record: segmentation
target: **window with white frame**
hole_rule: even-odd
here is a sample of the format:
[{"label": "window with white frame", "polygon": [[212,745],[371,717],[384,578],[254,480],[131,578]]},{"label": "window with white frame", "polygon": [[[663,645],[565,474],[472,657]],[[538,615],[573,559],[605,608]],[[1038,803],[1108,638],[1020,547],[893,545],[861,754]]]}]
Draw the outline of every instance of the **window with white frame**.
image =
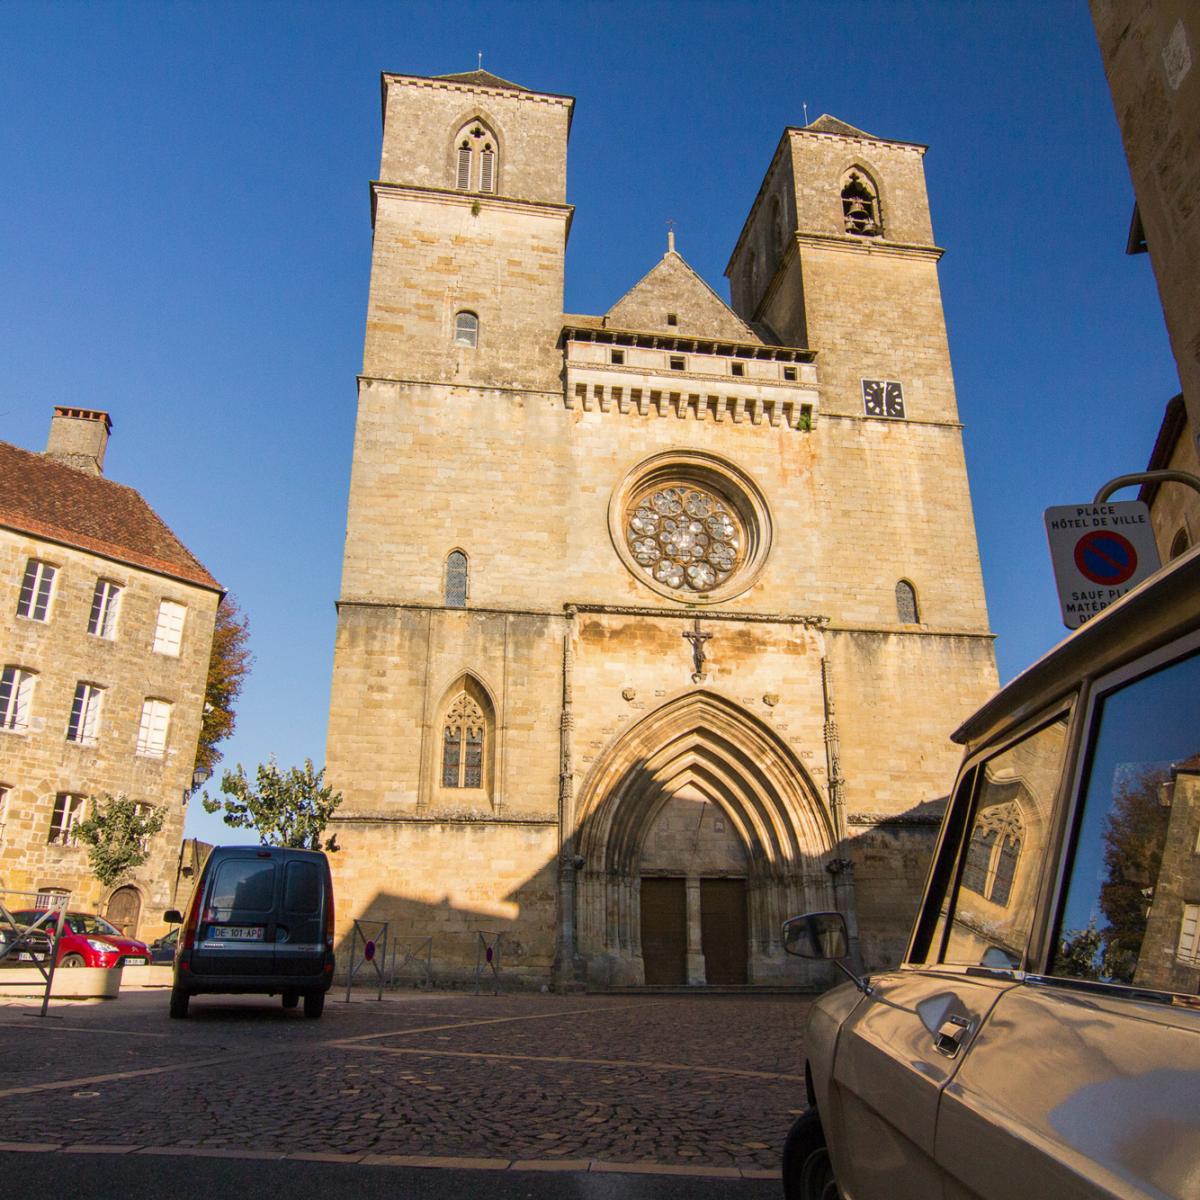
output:
[{"label": "window with white frame", "polygon": [[67,740],[84,745],[95,745],[98,736],[100,712],[103,696],[103,689],[91,683],[79,682],[76,688],[66,734]]},{"label": "window with white frame", "polygon": [[2,844],[4,839],[4,832],[7,821],[7,817],[10,789],[8,785],[0,784],[0,844]]},{"label": "window with white frame", "polygon": [[41,560],[31,558],[27,562],[17,606],[17,615],[42,622],[48,621],[50,605],[57,568]]},{"label": "window with white frame", "polygon": [[53,887],[38,889],[35,907],[39,912],[63,906],[70,893],[68,889]]},{"label": "window with white frame", "polygon": [[160,603],[153,645],[154,652],[177,657],[180,651],[186,607],[174,601],[164,599]]},{"label": "window with white frame", "polygon": [[1177,953],[1177,957],[1181,962],[1200,968],[1200,904],[1184,904]]},{"label": "window with white frame", "polygon": [[77,826],[84,816],[85,796],[69,793],[58,793],[49,828],[48,842],[53,844],[70,845],[75,843]]},{"label": "window with white frame", "polygon": [[0,729],[23,733],[29,726],[33,694],[36,677],[34,673],[12,665],[4,667],[0,677]]},{"label": "window with white frame", "polygon": [[116,638],[116,627],[122,589],[118,584],[106,579],[98,579],[95,586],[88,628],[89,634],[111,640]]},{"label": "window with white frame", "polygon": [[142,756],[161,758],[165,754],[172,706],[169,702],[158,699],[149,698],[144,701],[137,738],[137,753]]}]

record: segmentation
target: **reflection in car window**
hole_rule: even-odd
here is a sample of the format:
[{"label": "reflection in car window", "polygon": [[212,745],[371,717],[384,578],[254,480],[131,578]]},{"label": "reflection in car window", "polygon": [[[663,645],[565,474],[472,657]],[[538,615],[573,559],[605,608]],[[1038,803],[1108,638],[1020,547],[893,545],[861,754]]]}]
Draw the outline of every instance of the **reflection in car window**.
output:
[{"label": "reflection in car window", "polygon": [[952,906],[944,962],[995,967],[1020,967],[1033,916],[1038,870],[1047,832],[1047,820],[1061,772],[1066,736],[1066,714],[982,763],[966,844],[965,859]]},{"label": "reflection in car window", "polygon": [[247,859],[232,859],[220,864],[211,892],[211,910],[233,910],[269,911],[273,906],[275,867],[273,862]]},{"label": "reflection in car window", "polygon": [[1095,747],[1089,765],[1078,837],[1052,968],[1054,975],[1194,994],[1200,993],[1200,949],[1197,945],[1197,918],[1200,913],[1200,752],[1200,655],[1193,655],[1134,681],[1104,697],[1099,706]]},{"label": "reflection in car window", "polygon": [[67,914],[66,923],[71,932],[80,935],[98,935],[121,936],[120,931],[103,919],[96,916],[81,914]]}]

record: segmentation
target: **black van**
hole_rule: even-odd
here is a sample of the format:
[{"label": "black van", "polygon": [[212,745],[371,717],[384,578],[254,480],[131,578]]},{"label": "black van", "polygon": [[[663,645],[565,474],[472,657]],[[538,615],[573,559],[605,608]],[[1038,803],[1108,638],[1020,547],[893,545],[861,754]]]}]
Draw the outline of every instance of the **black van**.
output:
[{"label": "black van", "polygon": [[191,995],[207,993],[281,994],[284,1008],[293,1008],[303,996],[305,1017],[320,1018],[333,975],[334,902],[329,864],[323,852],[260,846],[215,847],[207,860],[189,904],[186,919],[175,909],[164,914],[164,920],[182,924],[175,955],[170,1017],[186,1018]]}]

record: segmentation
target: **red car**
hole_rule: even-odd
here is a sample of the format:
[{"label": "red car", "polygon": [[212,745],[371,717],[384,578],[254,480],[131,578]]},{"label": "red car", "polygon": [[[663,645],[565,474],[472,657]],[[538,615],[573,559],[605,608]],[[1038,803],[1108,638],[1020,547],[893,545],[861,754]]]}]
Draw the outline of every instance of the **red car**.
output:
[{"label": "red car", "polygon": [[[125,936],[105,919],[93,914],[69,912],[63,917],[63,927],[57,941],[57,967],[93,967],[110,968],[128,965],[141,965],[150,963],[150,951],[143,942]],[[22,923],[28,924],[43,914],[37,910],[24,910],[13,914]],[[45,924],[48,929],[54,925],[52,921]]]}]

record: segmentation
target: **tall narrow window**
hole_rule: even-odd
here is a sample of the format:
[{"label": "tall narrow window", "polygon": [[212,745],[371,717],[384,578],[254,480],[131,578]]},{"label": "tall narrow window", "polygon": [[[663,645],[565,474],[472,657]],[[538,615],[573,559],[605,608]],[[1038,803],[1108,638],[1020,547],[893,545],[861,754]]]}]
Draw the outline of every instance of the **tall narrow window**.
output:
[{"label": "tall narrow window", "polygon": [[898,620],[902,623],[909,624],[919,624],[919,617],[915,589],[912,584],[905,580],[901,580],[896,584],[895,594]]},{"label": "tall narrow window", "polygon": [[154,652],[177,657],[180,652],[182,633],[186,611],[186,607],[176,602],[164,599],[160,603],[153,645]]},{"label": "tall narrow window", "polygon": [[1200,966],[1200,904],[1184,904],[1176,955],[1181,962],[1194,966]]},{"label": "tall narrow window", "polygon": [[47,622],[54,581],[57,571],[55,567],[40,560],[30,558],[27,563],[17,606],[17,615],[42,622]]},{"label": "tall narrow window", "polygon": [[465,553],[455,550],[447,557],[445,583],[445,606],[463,609],[466,605],[468,586],[468,561]]},{"label": "tall narrow window", "polygon": [[478,788],[483,785],[482,770],[486,721],[480,705],[464,691],[458,695],[447,711],[443,732],[442,785],[447,788]]},{"label": "tall narrow window", "polygon": [[68,793],[57,793],[48,836],[48,842],[65,845],[74,844],[76,839],[75,828],[84,817],[85,797]]},{"label": "tall narrow window", "polygon": [[1171,544],[1168,556],[1168,561],[1175,559],[1184,553],[1190,547],[1190,541],[1186,528],[1180,528]]},{"label": "tall narrow window", "polygon": [[95,745],[98,735],[100,712],[103,695],[103,690],[92,684],[80,682],[76,688],[66,736],[69,741],[85,745]]},{"label": "tall narrow window", "polygon": [[147,757],[161,758],[165,755],[172,705],[166,701],[150,698],[144,702],[138,730],[136,749],[138,754]]},{"label": "tall narrow window", "polygon": [[28,730],[36,675],[17,666],[5,666],[0,674],[0,729],[22,732]]},{"label": "tall narrow window", "polygon": [[7,821],[8,804],[10,789],[7,785],[0,784],[0,845],[2,845],[4,840],[4,832]]},{"label": "tall narrow window", "polygon": [[88,628],[89,634],[111,640],[116,637],[116,627],[122,589],[117,583],[103,579],[98,579],[95,586]]},{"label": "tall narrow window", "polygon": [[877,191],[863,172],[851,171],[842,190],[841,197],[846,232],[860,236],[879,236],[882,232]]},{"label": "tall narrow window", "polygon": [[497,139],[482,121],[476,119],[461,127],[454,141],[454,168],[455,187],[461,191],[476,191],[493,194],[497,189],[498,167]]},{"label": "tall narrow window", "polygon": [[474,348],[478,343],[479,319],[475,313],[463,310],[456,314],[454,344]]}]

